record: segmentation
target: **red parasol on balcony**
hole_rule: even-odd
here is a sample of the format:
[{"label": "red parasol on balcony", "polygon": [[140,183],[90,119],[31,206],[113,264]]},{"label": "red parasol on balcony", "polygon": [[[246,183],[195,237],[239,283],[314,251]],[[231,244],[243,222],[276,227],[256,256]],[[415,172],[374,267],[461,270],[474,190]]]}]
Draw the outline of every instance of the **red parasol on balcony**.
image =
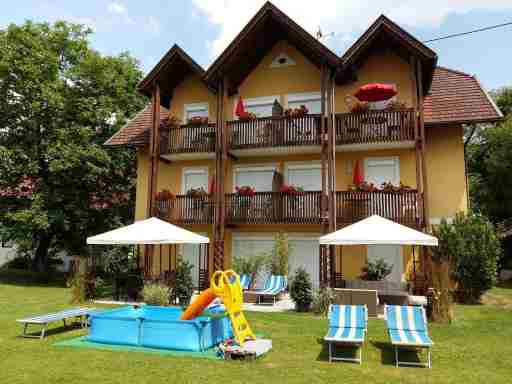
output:
[{"label": "red parasol on balcony", "polygon": [[211,176],[210,177],[208,183],[208,194],[212,195],[213,193],[214,195],[216,187],[215,182],[215,177]]},{"label": "red parasol on balcony", "polygon": [[363,183],[364,182],[364,178],[360,164],[359,160],[356,160],[354,164],[353,175],[353,184],[357,186]]},{"label": "red parasol on balcony", "polygon": [[235,115],[238,117],[245,116],[246,114],[246,113],[242,97],[240,96],[239,96],[235,109]]},{"label": "red parasol on balcony", "polygon": [[396,95],[397,93],[395,86],[388,84],[375,83],[372,83],[361,86],[354,96],[360,101],[373,102],[387,100]]}]

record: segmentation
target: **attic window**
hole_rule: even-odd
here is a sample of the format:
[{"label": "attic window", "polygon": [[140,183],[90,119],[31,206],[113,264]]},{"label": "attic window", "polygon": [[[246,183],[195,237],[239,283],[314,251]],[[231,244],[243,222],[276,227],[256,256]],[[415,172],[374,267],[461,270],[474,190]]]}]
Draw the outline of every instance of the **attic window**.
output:
[{"label": "attic window", "polygon": [[273,59],[273,60],[270,66],[270,68],[277,68],[282,67],[295,65],[297,63],[287,55],[283,53],[282,53]]}]

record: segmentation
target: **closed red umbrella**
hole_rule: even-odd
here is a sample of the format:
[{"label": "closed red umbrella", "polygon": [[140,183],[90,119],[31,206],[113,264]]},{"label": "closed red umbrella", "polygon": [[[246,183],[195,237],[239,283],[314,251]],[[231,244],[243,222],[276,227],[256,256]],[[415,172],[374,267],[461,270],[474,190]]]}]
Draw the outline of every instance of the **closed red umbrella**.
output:
[{"label": "closed red umbrella", "polygon": [[245,116],[246,114],[246,113],[242,98],[240,95],[239,98],[235,108],[235,115],[238,117]]},{"label": "closed red umbrella", "polygon": [[372,102],[387,100],[396,95],[397,91],[393,85],[377,83],[372,83],[361,86],[355,94],[356,98],[361,101]]},{"label": "closed red umbrella", "polygon": [[353,184],[357,186],[358,185],[362,184],[364,181],[364,175],[363,175],[359,160],[356,160],[354,164],[353,177]]}]

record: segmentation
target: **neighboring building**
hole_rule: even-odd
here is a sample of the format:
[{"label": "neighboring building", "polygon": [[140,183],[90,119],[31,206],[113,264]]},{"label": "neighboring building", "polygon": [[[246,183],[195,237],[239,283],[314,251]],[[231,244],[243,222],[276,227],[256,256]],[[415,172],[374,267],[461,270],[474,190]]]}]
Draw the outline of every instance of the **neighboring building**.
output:
[{"label": "neighboring building", "polygon": [[[194,262],[196,283],[206,285],[207,277],[214,269],[229,267],[234,256],[248,256],[271,249],[275,231],[287,231],[292,247],[290,271],[305,265],[316,285],[358,277],[367,259],[383,257],[395,266],[390,279],[400,281],[411,276],[411,248],[357,246],[340,248],[332,258],[317,245],[319,236],[375,213],[420,230],[467,208],[462,124],[500,120],[501,114],[474,76],[437,66],[437,54],[384,16],[379,17],[343,56],[337,56],[273,5],[267,2],[212,65],[205,71],[177,45],[173,47],[139,85],[140,92],[152,97],[152,104],[138,114],[105,144],[136,146],[138,154],[136,221],[154,214],[199,233],[204,233],[214,240],[208,250],[185,249],[182,254]],[[397,99],[405,104],[405,108],[378,110],[382,105],[367,113],[351,113],[346,98],[362,85],[374,82],[392,84],[398,91]],[[178,248],[149,248],[140,262],[149,276],[173,269]],[[403,192],[351,191],[355,163],[361,164],[366,182],[402,184],[412,187]],[[243,98],[246,110],[257,115],[257,120],[240,121],[233,112],[239,96]],[[281,117],[277,101],[285,109],[306,105],[310,112],[302,117]],[[305,192],[296,196],[281,192],[282,184],[302,186]],[[177,195],[176,199],[155,202],[155,195],[166,188]],[[256,194],[249,198],[236,193],[236,186],[254,186]],[[216,193],[192,196],[186,192],[197,188]],[[187,124],[192,117],[206,117],[209,123]],[[177,118],[182,124],[168,128],[169,117]]]}]

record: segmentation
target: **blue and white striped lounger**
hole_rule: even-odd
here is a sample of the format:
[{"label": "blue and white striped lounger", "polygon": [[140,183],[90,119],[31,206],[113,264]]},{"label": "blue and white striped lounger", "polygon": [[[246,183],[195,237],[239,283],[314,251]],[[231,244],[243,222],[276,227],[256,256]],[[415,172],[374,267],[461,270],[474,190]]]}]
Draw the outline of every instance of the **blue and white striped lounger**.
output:
[{"label": "blue and white striped lounger", "polygon": [[[367,321],[368,317],[367,307],[362,305],[331,305],[329,308],[329,327],[328,332],[324,339],[328,344],[329,352],[329,362],[336,360],[358,362],[360,365],[362,361],[362,351],[361,347],[364,342],[367,328]],[[333,345],[338,344],[355,347],[359,350],[359,356],[355,358],[335,357],[333,353]]]},{"label": "blue and white striped lounger", "polygon": [[[37,338],[44,339],[46,330],[48,324],[52,322],[59,321],[63,321],[65,327],[66,325],[66,319],[80,318],[80,323],[82,327],[87,327],[87,317],[93,312],[97,310],[94,308],[75,308],[54,313],[42,315],[16,320],[19,324],[20,323],[24,324],[22,336],[29,338]],[[42,329],[39,336],[34,336],[27,333],[28,327],[30,324],[41,325]]]},{"label": "blue and white striped lounger", "polygon": [[242,274],[240,277],[240,283],[242,290],[248,290],[250,286],[251,280],[251,276],[247,274]]},{"label": "blue and white striped lounger", "polygon": [[266,281],[263,289],[254,291],[254,292],[258,297],[258,303],[261,303],[261,297],[268,296],[273,296],[273,302],[275,305],[276,298],[279,294],[285,290],[287,286],[287,277],[280,275],[271,275]]},{"label": "blue and white striped lounger", "polygon": [[[389,335],[392,344],[395,348],[395,361],[397,368],[400,364],[407,365],[431,367],[431,348],[433,343],[428,334],[427,321],[424,308],[419,306],[405,306],[385,305],[385,316]],[[419,349],[422,348],[427,349],[428,355],[428,359],[427,363],[408,362],[399,362],[398,349]]]}]

